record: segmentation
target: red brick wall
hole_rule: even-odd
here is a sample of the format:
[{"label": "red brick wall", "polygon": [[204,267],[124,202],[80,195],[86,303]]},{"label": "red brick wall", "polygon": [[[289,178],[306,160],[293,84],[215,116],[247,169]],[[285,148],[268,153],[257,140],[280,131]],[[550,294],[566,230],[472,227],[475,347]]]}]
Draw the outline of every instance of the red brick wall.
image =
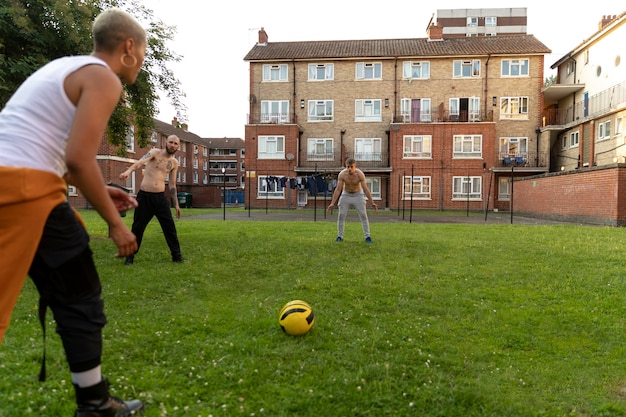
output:
[{"label": "red brick wall", "polygon": [[592,168],[551,174],[541,177],[519,178],[513,184],[513,209],[514,213],[559,220],[616,226],[626,226],[626,166],[621,164],[609,166]]}]

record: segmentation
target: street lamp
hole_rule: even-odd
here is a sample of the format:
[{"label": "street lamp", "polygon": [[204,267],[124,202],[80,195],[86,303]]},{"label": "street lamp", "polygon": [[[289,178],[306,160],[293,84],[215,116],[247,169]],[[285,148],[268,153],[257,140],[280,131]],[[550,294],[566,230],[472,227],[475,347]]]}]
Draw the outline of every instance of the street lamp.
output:
[{"label": "street lamp", "polygon": [[226,204],[225,185],[225,169],[223,166],[221,170],[222,171],[223,177],[223,220],[225,220],[226,208]]}]

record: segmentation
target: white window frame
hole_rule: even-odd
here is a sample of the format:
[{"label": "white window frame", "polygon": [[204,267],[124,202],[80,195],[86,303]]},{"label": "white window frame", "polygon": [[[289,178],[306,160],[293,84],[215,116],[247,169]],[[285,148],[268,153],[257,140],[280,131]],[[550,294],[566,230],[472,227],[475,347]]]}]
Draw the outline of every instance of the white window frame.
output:
[{"label": "white window frame", "polygon": [[268,181],[267,179],[273,176],[268,175],[258,175],[257,178],[257,198],[278,199],[284,199],[284,189],[280,185],[280,181]]},{"label": "white window frame", "polygon": [[380,177],[368,177],[370,176],[366,177],[366,184],[372,196],[373,201],[374,200],[380,200],[381,198],[381,181]]},{"label": "white window frame", "polygon": [[284,160],[285,156],[285,136],[258,136],[258,159],[277,159]]},{"label": "white window frame", "polygon": [[454,60],[453,63],[453,78],[471,78],[480,77],[481,64],[481,60]]},{"label": "white window frame", "polygon": [[500,146],[499,150],[501,157],[508,156],[513,156],[511,157],[520,156],[526,158],[528,157],[528,137],[500,137]]},{"label": "white window frame", "polygon": [[356,64],[356,72],[355,76],[356,80],[382,80],[382,62],[360,62]]},{"label": "white window frame", "polygon": [[403,135],[403,159],[432,159],[432,135]]},{"label": "white window frame", "polygon": [[480,97],[457,97],[455,98],[449,98],[449,117],[457,120],[460,118],[461,100],[466,98],[468,101],[468,116],[467,121],[478,121],[480,118]]},{"label": "white window frame", "polygon": [[579,147],[579,131],[573,131],[575,132],[570,132],[569,137],[569,148],[575,148]]},{"label": "white window frame", "polygon": [[497,26],[497,17],[490,16],[484,18],[485,20],[485,26],[488,27],[493,27]]},{"label": "white window frame", "polygon": [[615,135],[619,135],[623,133],[624,123],[624,116],[620,115],[621,116],[617,116],[615,120],[615,125],[614,129],[615,131]]},{"label": "white window frame", "polygon": [[404,176],[402,185],[403,189],[403,200],[431,200],[431,188],[432,178],[429,176]]},{"label": "white window frame", "polygon": [[453,135],[453,158],[482,158],[482,135]]},{"label": "white window frame", "polygon": [[478,26],[478,17],[473,17],[471,16],[466,18],[466,25],[469,27],[474,27]]},{"label": "white window frame", "polygon": [[128,128],[126,136],[126,150],[129,152],[134,153],[135,151],[135,126],[131,124]]},{"label": "white window frame", "polygon": [[528,120],[529,116],[529,103],[530,101],[528,96],[522,96],[518,97],[500,97],[500,120]]},{"label": "white window frame", "polygon": [[308,64],[308,81],[325,81],[334,80],[334,64],[330,63],[324,64]]},{"label": "white window frame", "polygon": [[382,121],[382,99],[356,99],[355,102],[355,122],[378,122]]},{"label": "white window frame", "polygon": [[355,146],[354,159],[357,161],[382,161],[382,138],[355,138],[354,142]]},{"label": "white window frame", "polygon": [[501,62],[501,77],[529,77],[529,59],[503,59]]},{"label": "white window frame", "polygon": [[499,176],[498,187],[498,198],[499,200],[506,201],[510,200],[510,185],[511,183],[510,176],[501,176],[500,178]]},{"label": "white window frame", "polygon": [[453,183],[452,198],[454,200],[462,200],[479,201],[483,199],[481,197],[482,193],[482,176],[453,176],[452,183]]},{"label": "white window frame", "polygon": [[156,143],[158,142],[158,133],[155,131],[153,131],[151,135],[151,142]]},{"label": "white window frame", "polygon": [[312,122],[323,122],[334,121],[334,100],[308,100],[308,113],[307,111],[308,117],[307,121]]},{"label": "white window frame", "polygon": [[430,79],[430,61],[403,61],[403,79],[413,80],[416,79]]},{"label": "white window frame", "polygon": [[307,161],[334,161],[334,138],[308,138],[307,143]]},{"label": "white window frame", "polygon": [[605,121],[598,124],[598,141],[605,140],[609,139],[611,136],[611,123],[610,119]]},{"label": "white window frame", "polygon": [[193,163],[193,167],[194,169],[198,169],[198,158],[196,157],[194,157]]},{"label": "white window frame", "polygon": [[261,100],[261,123],[287,123],[289,120],[289,100]]},{"label": "white window frame", "polygon": [[262,78],[263,82],[283,82],[288,81],[288,68],[287,64],[264,64],[263,67],[263,73]]},{"label": "white window frame", "polygon": [[193,171],[193,175],[192,180],[193,184],[198,184],[198,181],[199,179],[197,171]]}]

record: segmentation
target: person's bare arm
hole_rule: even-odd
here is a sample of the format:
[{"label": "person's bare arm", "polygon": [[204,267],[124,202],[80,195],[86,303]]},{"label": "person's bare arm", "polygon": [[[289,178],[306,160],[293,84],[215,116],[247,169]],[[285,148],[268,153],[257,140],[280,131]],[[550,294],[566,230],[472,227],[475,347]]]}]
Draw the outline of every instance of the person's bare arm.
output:
[{"label": "person's bare arm", "polygon": [[119,178],[123,180],[126,180],[132,172],[137,170],[144,166],[153,158],[154,158],[154,151],[152,150],[146,153],[142,158],[134,163],[126,170],[122,173],[120,174]]},{"label": "person's bare arm", "polygon": [[361,187],[367,198],[371,203],[374,208],[375,211],[379,210],[378,209],[377,205],[374,201],[370,191],[368,187],[367,188],[366,178],[365,176],[362,172],[358,175],[360,175],[360,179]]},{"label": "person's bare arm", "polygon": [[327,209],[328,212],[332,211],[332,208],[335,207],[338,200],[342,192],[344,187],[344,183],[342,175],[341,176],[341,172],[338,176],[338,178],[337,185],[334,192],[330,203]]},{"label": "person's bare arm", "polygon": [[109,226],[109,233],[118,249],[117,256],[126,256],[135,252],[137,248],[136,238],[124,224],[107,189],[100,169],[96,159],[97,151],[109,119],[120,98],[122,87],[119,78],[107,68],[99,65],[88,65],[68,76],[64,84],[65,90],[68,96],[76,106],[76,110],[72,125],[68,136],[66,150],[66,163],[69,177],[74,185],[79,188],[85,197]]}]

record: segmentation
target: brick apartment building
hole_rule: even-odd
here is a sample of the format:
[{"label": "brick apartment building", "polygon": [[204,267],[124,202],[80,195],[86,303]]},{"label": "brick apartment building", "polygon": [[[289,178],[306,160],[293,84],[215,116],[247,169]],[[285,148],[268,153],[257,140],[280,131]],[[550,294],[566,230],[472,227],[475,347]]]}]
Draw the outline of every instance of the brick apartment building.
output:
[{"label": "brick apartment building", "polygon": [[446,35],[446,28],[438,22],[430,22],[426,38],[295,42],[270,42],[266,30],[260,29],[257,43],[244,58],[250,65],[250,112],[245,130],[247,206],[283,208],[310,207],[321,199],[330,199],[337,176],[347,157],[353,157],[366,175],[369,187],[379,206],[393,209],[409,205],[421,209],[460,209],[483,210],[488,202],[490,208],[508,209],[510,202],[510,182],[512,177],[544,173],[549,170],[549,143],[542,143],[537,133],[541,125],[544,55],[552,52],[533,36],[525,33],[525,9],[516,9],[514,21],[510,17],[511,9],[476,9],[480,15],[496,25],[485,34]]},{"label": "brick apartment building", "polygon": [[[179,164],[177,179],[177,192],[182,193],[190,193],[191,207],[220,207],[223,201],[222,191],[227,190],[227,197],[233,192],[242,190],[244,147],[242,138],[203,138],[189,131],[186,124],[181,124],[175,117],[170,124],[155,119],[155,128],[150,139],[151,146],[139,148],[133,131],[127,137],[127,157],[118,156],[117,148],[109,143],[107,138],[103,137],[99,147],[97,159],[106,183],[112,182],[124,186],[133,196],[138,192],[142,177],[142,172],[132,172],[127,181],[123,182],[118,178],[120,174],[154,147],[164,148],[168,135],[177,135],[180,140],[180,147],[176,154]],[[70,203],[76,208],[89,208],[89,204],[79,190],[71,186],[68,192]],[[223,178],[227,179],[226,185],[221,182]],[[224,167],[224,174],[220,169]]]}]

